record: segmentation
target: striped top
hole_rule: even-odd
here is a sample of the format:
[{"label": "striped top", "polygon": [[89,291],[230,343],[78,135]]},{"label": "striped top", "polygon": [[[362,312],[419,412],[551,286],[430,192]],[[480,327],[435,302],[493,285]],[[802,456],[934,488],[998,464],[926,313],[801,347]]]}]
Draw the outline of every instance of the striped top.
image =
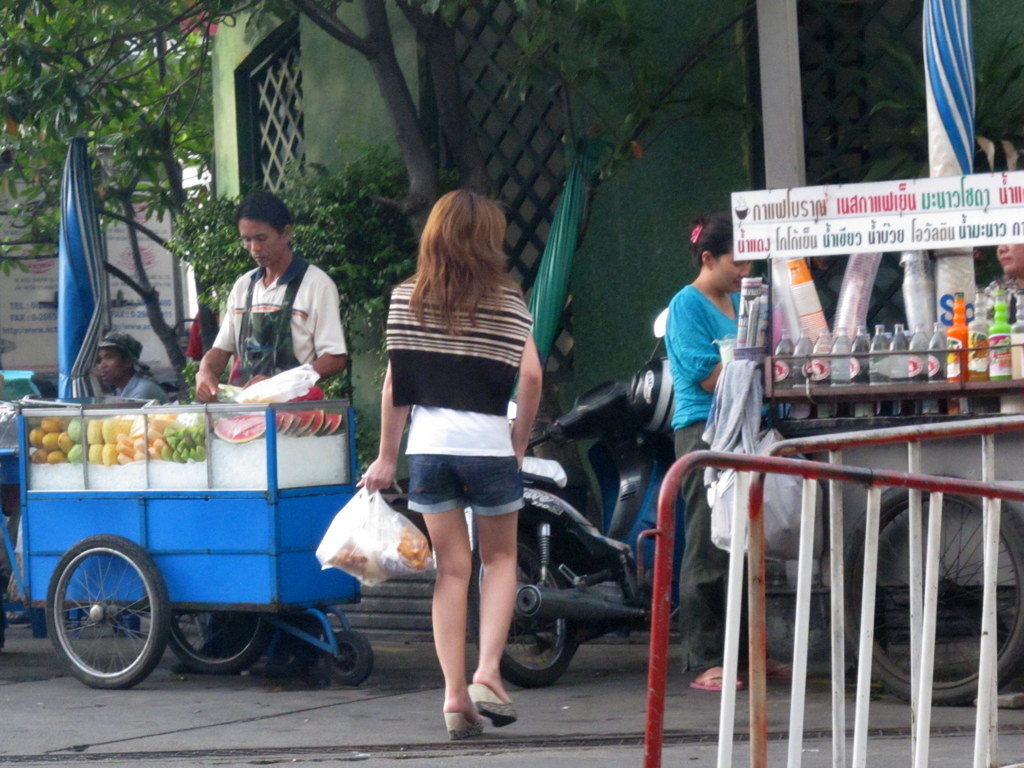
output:
[{"label": "striped top", "polygon": [[427,313],[424,326],[419,323],[409,304],[414,286],[411,280],[394,288],[389,311],[386,338],[392,372],[393,399],[396,406],[419,405],[504,415],[513,391],[524,346],[532,325],[532,318],[521,297],[515,289],[505,288],[479,305],[473,326],[467,326],[461,334],[451,334]]}]

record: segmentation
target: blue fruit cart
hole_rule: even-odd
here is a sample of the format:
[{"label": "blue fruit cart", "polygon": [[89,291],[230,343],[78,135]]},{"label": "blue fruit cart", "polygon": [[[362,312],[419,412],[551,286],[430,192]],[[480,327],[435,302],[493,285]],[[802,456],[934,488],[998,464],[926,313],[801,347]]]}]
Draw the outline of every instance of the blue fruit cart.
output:
[{"label": "blue fruit cart", "polygon": [[255,663],[278,629],[319,647],[335,682],[357,686],[370,672],[374,658],[368,641],[350,628],[341,605],[359,601],[359,582],[339,570],[322,570],[313,553],[334,515],[354,494],[355,456],[352,411],[347,401],[314,401],[282,404],[226,404],[136,407],[84,405],[25,408],[18,417],[22,521],[21,542],[27,604],[45,608],[47,634],[72,676],[95,688],[127,688],[146,678],[169,646],[187,668],[202,672],[235,673]]}]

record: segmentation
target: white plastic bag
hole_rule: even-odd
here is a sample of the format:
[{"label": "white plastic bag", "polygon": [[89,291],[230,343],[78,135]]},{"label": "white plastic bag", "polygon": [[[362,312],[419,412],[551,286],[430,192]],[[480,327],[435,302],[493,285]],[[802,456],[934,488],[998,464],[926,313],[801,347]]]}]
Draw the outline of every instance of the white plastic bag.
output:
[{"label": "white plastic bag", "polygon": [[431,571],[435,565],[429,542],[421,531],[405,517],[391,508],[377,491],[371,494],[361,488],[352,499],[337,513],[316,551],[316,556],[323,569],[335,567],[353,576],[366,586],[372,586],[393,577]]},{"label": "white plastic bag", "polygon": [[[770,560],[793,560],[798,559],[803,478],[799,476],[770,473],[765,475],[763,501],[763,511],[765,542],[765,557]],[[722,471],[715,482],[707,486],[708,500],[711,510],[711,537],[714,544],[721,549],[730,551],[732,542],[731,527],[733,503],[736,491],[736,470],[728,469]],[[772,444],[782,439],[781,433],[774,429],[763,432],[759,437],[756,450],[759,455],[766,455]],[[815,552],[819,549],[819,527],[817,523],[821,515],[822,497],[818,492],[815,505]],[[744,527],[743,544],[745,551],[747,543],[747,531]]]},{"label": "white plastic bag", "polygon": [[233,401],[240,403],[276,403],[287,402],[297,398],[304,397],[316,383],[320,377],[309,363],[284,371],[272,377],[257,382],[237,392]]}]

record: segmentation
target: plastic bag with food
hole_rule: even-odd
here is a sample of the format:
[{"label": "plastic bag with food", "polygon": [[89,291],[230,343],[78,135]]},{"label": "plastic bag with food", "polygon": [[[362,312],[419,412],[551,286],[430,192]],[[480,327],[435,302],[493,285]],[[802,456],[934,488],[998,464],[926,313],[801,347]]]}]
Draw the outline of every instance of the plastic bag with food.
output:
[{"label": "plastic bag with food", "polygon": [[354,497],[337,513],[316,551],[316,556],[323,569],[335,567],[353,576],[366,586],[372,586],[396,576],[428,572],[434,569],[435,564],[428,540],[420,530],[405,517],[390,507],[379,492],[370,493],[361,488]]},{"label": "plastic bag with food", "polygon": [[282,403],[305,397],[314,386],[320,377],[310,363],[280,372],[272,377],[257,382],[235,392],[233,400],[239,403]]}]

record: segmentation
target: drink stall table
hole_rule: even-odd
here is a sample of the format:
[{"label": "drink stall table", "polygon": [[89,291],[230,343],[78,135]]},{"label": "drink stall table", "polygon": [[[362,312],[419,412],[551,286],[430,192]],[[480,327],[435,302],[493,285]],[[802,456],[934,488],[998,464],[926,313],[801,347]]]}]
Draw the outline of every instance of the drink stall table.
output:
[{"label": "drink stall table", "polygon": [[[120,407],[63,404],[21,410],[18,427],[24,585],[27,605],[45,608],[48,635],[71,673],[89,687],[126,688],[143,680],[158,662],[168,644],[186,666],[196,671],[234,673],[254,663],[266,648],[275,627],[311,643],[324,652],[334,681],[357,686],[372,669],[372,648],[362,635],[352,631],[340,606],[360,600],[358,581],[337,569],[322,570],[313,553],[335,514],[354,494],[355,457],[352,411],[347,400],[268,404],[229,404]],[[312,617],[316,630],[303,631],[288,619],[301,615]]]}]

